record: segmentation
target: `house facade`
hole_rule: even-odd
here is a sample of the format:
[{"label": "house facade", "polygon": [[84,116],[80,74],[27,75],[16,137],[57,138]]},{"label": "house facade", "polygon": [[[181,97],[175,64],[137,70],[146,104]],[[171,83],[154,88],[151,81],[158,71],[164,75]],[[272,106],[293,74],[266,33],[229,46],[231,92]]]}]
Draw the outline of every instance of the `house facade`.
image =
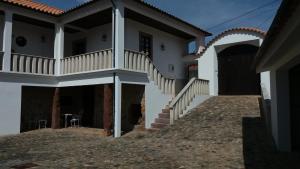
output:
[{"label": "house facade", "polygon": [[[0,53],[0,108],[0,135],[16,133],[36,129],[41,121],[46,120],[47,127],[60,128],[64,126],[65,114],[75,114],[80,116],[82,126],[100,128],[113,131],[115,137],[119,137],[122,131],[130,130],[140,121],[147,128],[152,128],[151,124],[155,122],[160,126],[160,120],[167,120],[179,116],[176,112],[180,114],[194,97],[185,93],[191,90],[200,95],[208,95],[208,81],[193,80],[188,84],[187,74],[190,61],[185,61],[185,57],[188,53],[188,43],[195,41],[197,50],[204,48],[205,38],[209,33],[139,0],[94,0],[83,4],[73,9],[65,11],[29,0],[0,0],[0,45],[2,49]],[[163,119],[157,119],[164,108],[176,98],[173,106],[180,102],[180,106],[174,107],[175,115],[170,115]],[[187,100],[179,101],[185,96]]]},{"label": "house facade", "polygon": [[299,152],[300,148],[300,134],[299,115],[300,111],[299,106],[300,105],[299,98],[300,94],[299,89],[300,83],[300,68],[300,43],[299,38],[300,23],[299,19],[300,11],[300,3],[296,0],[290,0],[288,1],[283,1],[272,24],[263,44],[256,57],[256,68],[257,72],[270,71],[271,90],[270,111],[267,115],[267,123],[270,129],[270,133],[279,151],[295,151]]}]

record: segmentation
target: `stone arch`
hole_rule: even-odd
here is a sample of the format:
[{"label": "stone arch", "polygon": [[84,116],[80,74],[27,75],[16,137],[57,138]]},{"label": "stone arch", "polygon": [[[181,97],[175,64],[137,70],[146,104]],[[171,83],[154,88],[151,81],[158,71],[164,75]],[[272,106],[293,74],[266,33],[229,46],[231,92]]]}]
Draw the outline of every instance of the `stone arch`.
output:
[{"label": "stone arch", "polygon": [[[198,77],[201,79],[205,79],[210,81],[210,95],[219,95],[219,68],[218,55],[223,51],[227,49],[235,46],[244,45],[249,45],[259,47],[261,46],[263,39],[266,33],[258,29],[252,28],[235,28],[233,29],[227,30],[222,33],[218,35],[208,43],[206,47],[198,54],[199,58],[198,59]],[[262,81],[267,81],[269,80],[264,78],[269,78],[269,75],[261,77]],[[256,56],[253,54],[253,58]]]}]

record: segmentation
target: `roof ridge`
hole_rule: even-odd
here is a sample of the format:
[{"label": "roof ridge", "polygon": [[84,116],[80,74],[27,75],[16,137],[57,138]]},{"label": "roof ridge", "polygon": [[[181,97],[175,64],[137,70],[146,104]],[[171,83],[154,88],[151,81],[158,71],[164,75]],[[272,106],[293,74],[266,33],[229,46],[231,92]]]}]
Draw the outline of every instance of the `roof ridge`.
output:
[{"label": "roof ridge", "polygon": [[258,28],[254,27],[234,27],[236,28],[231,28],[224,31],[220,33],[207,43],[207,44],[204,49],[200,50],[202,51],[197,54],[197,55],[202,56],[211,45],[218,40],[223,36],[229,33],[236,31],[243,31],[254,32],[259,34],[263,36],[267,35],[266,34],[266,32]]}]

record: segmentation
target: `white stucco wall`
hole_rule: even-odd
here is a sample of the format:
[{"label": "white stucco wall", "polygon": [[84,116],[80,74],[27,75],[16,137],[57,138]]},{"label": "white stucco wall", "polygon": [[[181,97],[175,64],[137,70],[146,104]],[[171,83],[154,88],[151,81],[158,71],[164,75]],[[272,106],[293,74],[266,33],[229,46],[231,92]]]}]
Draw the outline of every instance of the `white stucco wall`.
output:
[{"label": "white stucco wall", "polygon": [[[53,58],[54,50],[54,29],[49,28],[49,29],[24,23],[22,22],[14,21],[13,24],[13,28],[12,51],[16,53],[19,53],[33,55]],[[18,36],[22,36],[26,38],[27,40],[27,45],[23,47],[19,47],[16,43],[16,41],[15,41]],[[41,37],[44,36],[45,38],[45,42],[42,42]]]},{"label": "white stucco wall", "polygon": [[214,41],[213,45],[209,46],[205,53],[199,58],[197,59],[198,61],[198,78],[202,79],[209,80],[210,90],[210,95],[218,95],[218,66],[217,53],[224,49],[233,45],[236,45],[237,43],[242,44],[250,44],[257,45],[261,44],[262,38],[259,36],[253,33],[254,34],[244,33],[236,33],[232,34],[229,34],[224,36],[215,42]]},{"label": "white stucco wall", "polygon": [[[187,42],[183,39],[170,34],[151,27],[145,25],[141,23],[128,19],[126,19],[125,24],[125,48],[128,49],[139,51],[139,33],[141,32],[146,33],[152,35],[153,39],[153,61],[155,65],[164,76],[172,78],[172,77],[178,79],[182,79],[186,78],[184,72],[184,63],[182,58],[187,52]],[[169,64],[173,64],[175,69],[174,72],[169,72],[168,67]],[[165,51],[162,51],[160,47],[163,43],[165,46]]]},{"label": "white stucco wall", "polygon": [[10,83],[0,82],[0,90],[1,88],[0,97],[0,126],[0,135],[15,134],[19,133],[20,132],[20,128],[21,108],[21,85],[16,83]]},{"label": "white stucco wall", "polygon": [[271,98],[270,80],[270,72],[268,71],[266,72],[264,72],[260,73],[261,83],[260,81],[261,86],[262,96],[264,100],[270,100]]},{"label": "white stucco wall", "polygon": [[[72,54],[72,42],[77,40],[86,39],[86,42],[87,52],[92,52],[104,49],[107,49],[112,48],[112,24],[110,23],[108,24],[103,25],[96,27],[95,27],[84,32],[75,33],[73,34],[69,33],[65,33],[65,57],[71,56]],[[106,41],[103,41],[102,38],[103,35],[106,35],[107,39]]]},{"label": "white stucco wall", "polygon": [[151,124],[154,123],[156,117],[157,118],[158,118],[158,114],[162,112],[162,108],[163,110],[168,104],[172,97],[169,95],[163,94],[161,90],[159,89],[157,85],[155,85],[153,81],[151,81],[145,85],[145,122],[146,128],[151,128]]}]

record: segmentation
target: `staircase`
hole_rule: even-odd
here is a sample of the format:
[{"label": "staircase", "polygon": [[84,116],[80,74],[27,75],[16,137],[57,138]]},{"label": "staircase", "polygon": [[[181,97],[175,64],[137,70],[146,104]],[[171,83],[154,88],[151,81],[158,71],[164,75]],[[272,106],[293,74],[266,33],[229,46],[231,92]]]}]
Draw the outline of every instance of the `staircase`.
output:
[{"label": "staircase", "polygon": [[186,86],[180,91],[178,95],[169,102],[168,107],[167,105],[165,109],[162,109],[162,111],[155,120],[155,122],[151,124],[152,129],[157,130],[161,129],[169,125],[174,123],[174,121],[186,115],[186,114],[190,112],[187,110],[197,96],[203,96],[203,99],[195,99],[200,103],[195,104],[197,105],[201,103],[201,100],[203,101],[208,98],[209,92],[209,85],[207,80],[203,80],[194,78],[192,78]]},{"label": "staircase", "polygon": [[[156,110],[149,113],[154,115],[151,120],[153,119],[154,123],[151,124],[151,128],[155,130],[160,129],[174,123],[174,121],[188,113],[189,106],[192,102],[196,96],[209,95],[209,88],[208,81],[194,78],[192,78],[186,86],[181,90],[177,96],[175,96],[175,79],[168,78],[163,76],[155,66],[151,60],[143,53],[135,51],[129,50],[125,50],[124,65],[125,69],[141,72],[147,73],[149,80],[153,82],[160,91],[159,93],[160,95],[155,97],[163,97],[168,96],[173,98],[168,104],[166,99],[164,99],[165,102],[157,107],[158,111]],[[160,108],[163,108],[165,103],[168,105],[163,109],[162,109],[161,113],[157,114]],[[156,119],[155,115],[159,115]]]},{"label": "staircase", "polygon": [[154,123],[151,124],[152,129],[157,130],[158,130],[167,126],[170,124],[170,110],[169,108],[165,108],[164,110],[163,108],[161,113],[159,113],[158,118],[156,118]]}]

